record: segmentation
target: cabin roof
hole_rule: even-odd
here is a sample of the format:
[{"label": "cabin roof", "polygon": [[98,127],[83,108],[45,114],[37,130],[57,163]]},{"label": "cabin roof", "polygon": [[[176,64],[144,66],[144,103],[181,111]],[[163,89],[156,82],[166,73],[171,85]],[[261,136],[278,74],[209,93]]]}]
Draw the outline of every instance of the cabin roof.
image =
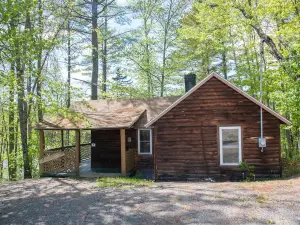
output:
[{"label": "cabin roof", "polygon": [[141,118],[142,118],[139,126],[143,127],[148,122],[154,118],[179,98],[178,96],[174,96],[170,97],[163,97],[147,99],[126,99],[104,100],[94,100],[78,102],[73,103],[70,108],[73,113],[67,116],[60,115],[54,116],[46,116],[44,120],[36,125],[36,129],[43,130],[58,130],[63,129],[67,130],[80,129],[107,129],[128,128],[133,127],[136,122]]},{"label": "cabin roof", "polygon": [[186,98],[189,96],[208,81],[212,78],[214,77],[216,78],[225,84],[245,97],[277,118],[282,122],[287,125],[291,125],[292,123],[288,120],[276,112],[257,100],[227,80],[223,78],[219,75],[213,72],[196,85],[190,90],[185,94],[175,101],[174,103],[164,110],[154,118],[148,122],[145,126],[145,127],[149,127],[152,125],[163,116],[175,107]]},{"label": "cabin roof", "polygon": [[72,115],[64,116],[60,115],[48,117],[45,117],[44,121],[36,125],[36,129],[44,130],[63,129],[67,130],[78,129],[106,129],[129,128],[133,127],[137,122],[139,127],[149,127],[185,99],[209,80],[214,77],[219,80],[245,97],[277,118],[283,123],[291,126],[291,122],[268,107],[246,93],[222,77],[215,73],[212,73],[200,82],[184,95],[180,97],[160,97],[148,99],[126,99],[104,100],[94,100],[78,102],[74,102],[71,106]]}]

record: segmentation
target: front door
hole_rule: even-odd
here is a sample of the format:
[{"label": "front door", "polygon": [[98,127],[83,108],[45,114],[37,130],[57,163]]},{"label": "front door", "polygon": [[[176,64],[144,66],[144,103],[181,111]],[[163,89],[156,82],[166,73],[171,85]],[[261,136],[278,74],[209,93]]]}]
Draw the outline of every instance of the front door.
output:
[{"label": "front door", "polygon": [[91,150],[91,168],[99,172],[119,172],[121,168],[121,157],[120,134],[120,130],[96,130],[91,132],[91,141],[92,145]]}]

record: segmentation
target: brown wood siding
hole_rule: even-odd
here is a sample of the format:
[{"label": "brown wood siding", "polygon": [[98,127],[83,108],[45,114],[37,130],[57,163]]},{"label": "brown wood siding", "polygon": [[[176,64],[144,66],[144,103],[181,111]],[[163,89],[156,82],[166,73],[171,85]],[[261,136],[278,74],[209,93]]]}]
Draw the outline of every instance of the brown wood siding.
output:
[{"label": "brown wood siding", "polygon": [[[153,177],[154,169],[154,159],[153,155],[154,150],[153,138],[152,140],[152,154],[150,155],[148,155],[138,154],[138,128],[136,131],[137,154],[136,157],[136,167],[137,171],[138,171],[144,174],[148,174],[146,175],[149,179],[150,176],[151,178]],[[152,129],[152,139],[153,137],[154,139],[154,134]],[[151,177],[150,175],[151,173]]]},{"label": "brown wood siding", "polygon": [[[135,129],[128,129],[130,130],[126,130],[126,150],[128,151],[130,149],[136,149],[137,151],[137,134],[136,136],[137,130]],[[128,140],[129,136],[131,138],[131,142],[129,144]]]},{"label": "brown wood siding", "polygon": [[96,144],[96,147],[91,147],[91,167],[94,168],[121,168],[121,156],[120,135],[120,131],[119,129],[117,130],[101,130],[91,131],[91,142]]},{"label": "brown wood siding", "polygon": [[260,136],[260,108],[255,104],[217,79],[213,78],[206,83],[157,121],[154,125],[157,130],[154,139],[156,139],[156,174],[158,179],[179,179],[200,178],[208,176],[213,177],[220,177],[221,171],[219,153],[218,126],[241,126],[242,132],[242,160],[247,162],[250,165],[256,166],[256,175],[261,176],[268,175],[272,173],[280,174],[280,121],[268,112],[263,112],[264,122],[264,136],[267,137],[267,147],[264,153],[260,152],[256,138]]}]

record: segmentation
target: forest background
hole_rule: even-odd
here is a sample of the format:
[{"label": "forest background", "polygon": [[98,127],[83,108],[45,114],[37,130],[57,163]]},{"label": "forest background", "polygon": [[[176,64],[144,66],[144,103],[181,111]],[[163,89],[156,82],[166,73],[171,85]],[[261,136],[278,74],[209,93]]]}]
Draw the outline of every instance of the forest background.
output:
[{"label": "forest background", "polygon": [[[0,180],[14,180],[39,176],[38,168],[39,160],[39,141],[37,132],[34,128],[36,123],[42,121],[45,115],[68,114],[71,102],[92,99],[131,98],[146,98],[184,94],[183,75],[191,72],[196,74],[199,81],[213,70],[238,86],[252,96],[259,99],[260,68],[263,72],[263,103],[281,114],[291,121],[294,125],[281,128],[282,157],[287,162],[293,165],[300,161],[300,0],[196,0],[6,0],[2,0],[0,4]],[[47,134],[49,145],[54,148],[60,143],[59,135]],[[73,142],[72,133],[66,141],[68,145]],[[89,134],[82,134],[87,140]],[[300,162],[297,168],[300,172]]]}]

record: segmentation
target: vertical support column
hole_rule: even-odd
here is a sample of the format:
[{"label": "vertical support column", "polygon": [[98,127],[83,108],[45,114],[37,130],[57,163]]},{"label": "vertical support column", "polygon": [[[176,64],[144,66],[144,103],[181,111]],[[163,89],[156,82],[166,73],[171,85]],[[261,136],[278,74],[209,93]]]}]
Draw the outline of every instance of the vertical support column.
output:
[{"label": "vertical support column", "polygon": [[75,131],[76,133],[75,137],[76,135],[75,151],[75,168],[76,176],[79,176],[79,168],[80,152],[80,130],[77,130]]},{"label": "vertical support column", "polygon": [[61,130],[61,146],[63,152],[64,150],[64,130]]},{"label": "vertical support column", "polygon": [[126,130],[124,129],[120,129],[120,134],[121,150],[121,172],[123,176],[126,176],[126,132],[125,134]]},{"label": "vertical support column", "polygon": [[[65,150],[64,145],[64,132],[65,131],[61,130],[61,151],[64,151]],[[65,162],[64,157],[62,157],[61,159],[60,157],[61,167],[63,171],[65,168],[66,160]]]},{"label": "vertical support column", "polygon": [[[41,130],[39,131],[40,141],[40,158],[41,160],[44,156],[45,146],[44,131],[45,130]],[[40,163],[39,168],[40,175],[42,175],[44,171],[44,166],[45,165],[41,164]]]},{"label": "vertical support column", "polygon": [[156,153],[157,145],[157,126],[155,126],[153,130],[152,128],[152,138],[153,146],[152,151],[154,159],[154,180],[157,180],[157,151]]}]

